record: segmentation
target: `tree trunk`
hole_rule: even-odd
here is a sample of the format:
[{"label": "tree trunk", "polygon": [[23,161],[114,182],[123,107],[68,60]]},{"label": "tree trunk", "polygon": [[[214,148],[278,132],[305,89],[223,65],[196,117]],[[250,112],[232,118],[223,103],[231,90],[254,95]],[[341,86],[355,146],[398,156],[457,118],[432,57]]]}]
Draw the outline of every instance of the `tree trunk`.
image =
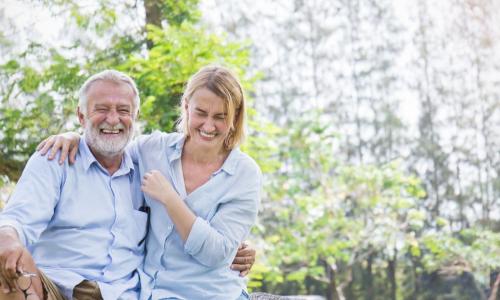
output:
[{"label": "tree trunk", "polygon": [[373,271],[372,266],[373,264],[374,254],[370,254],[368,257],[367,261],[367,265],[366,272],[364,276],[363,285],[365,286],[365,290],[364,295],[365,293],[365,299],[368,300],[372,299],[374,294],[373,285]]},{"label": "tree trunk", "polygon": [[[144,0],[144,5],[146,17],[146,25],[154,25],[160,27],[161,27],[162,16],[161,7],[161,0]],[[150,49],[154,46],[152,41],[148,39],[147,42],[147,48]]]},{"label": "tree trunk", "polygon": [[396,260],[395,255],[393,259],[389,260],[387,270],[387,274],[390,286],[390,298],[388,299],[396,300],[397,285],[396,278]]},{"label": "tree trunk", "polygon": [[326,293],[327,299],[330,300],[341,300],[338,293],[337,288],[338,288],[336,282],[336,272],[328,262],[324,261],[325,268],[326,270],[326,274],[329,281],[328,287]]},{"label": "tree trunk", "polygon": [[492,274],[490,282],[491,291],[488,300],[500,300],[500,273],[497,271],[493,272],[492,273]]},{"label": "tree trunk", "polygon": [[412,299],[417,299],[417,297],[420,291],[420,287],[419,276],[417,270],[416,262],[413,262],[412,269],[413,274],[413,278],[414,286]]}]

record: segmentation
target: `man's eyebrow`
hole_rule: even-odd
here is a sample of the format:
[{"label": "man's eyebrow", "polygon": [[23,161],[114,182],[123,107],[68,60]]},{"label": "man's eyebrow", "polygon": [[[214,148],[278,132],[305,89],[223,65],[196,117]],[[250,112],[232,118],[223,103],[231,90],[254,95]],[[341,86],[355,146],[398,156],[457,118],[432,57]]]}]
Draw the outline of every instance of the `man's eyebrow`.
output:
[{"label": "man's eyebrow", "polygon": [[108,105],[104,104],[96,104],[95,107],[98,108],[108,108]]}]

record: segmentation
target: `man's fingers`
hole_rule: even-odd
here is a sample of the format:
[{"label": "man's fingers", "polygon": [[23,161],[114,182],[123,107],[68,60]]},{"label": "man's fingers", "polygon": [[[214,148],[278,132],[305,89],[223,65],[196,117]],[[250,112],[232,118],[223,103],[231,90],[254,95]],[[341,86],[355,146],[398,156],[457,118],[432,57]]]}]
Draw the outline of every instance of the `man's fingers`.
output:
[{"label": "man's fingers", "polygon": [[233,261],[231,268],[233,270],[240,271],[239,276],[243,277],[248,275],[255,261],[256,254],[256,250],[244,242],[239,247],[236,256]]},{"label": "man's fingers", "polygon": [[248,264],[252,263],[254,260],[255,259],[251,256],[238,256],[234,258],[233,263],[234,264],[240,264],[238,265]]},{"label": "man's fingers", "polygon": [[1,271],[3,271],[1,275],[0,274],[0,279],[1,291],[5,294],[7,294],[15,291],[15,283],[8,279],[4,269]]},{"label": "man's fingers", "polygon": [[252,266],[252,264],[233,264],[232,266],[231,264],[231,269],[235,271],[239,271],[239,275],[243,277],[249,274],[250,270]]},{"label": "man's fingers", "polygon": [[1,292],[5,294],[9,293],[10,292],[10,288],[9,287],[3,278],[4,277],[0,275],[0,284]]},{"label": "man's fingers", "polygon": [[234,262],[231,266],[231,269],[237,271],[243,271],[247,270],[250,265],[248,264],[234,264]]},{"label": "man's fingers", "polygon": [[24,268],[24,262],[25,262],[27,258],[29,258],[31,254],[25,249],[24,249],[19,260],[18,259],[17,268],[17,273],[18,275],[22,273],[24,273],[25,269]]},{"label": "man's fingers", "polygon": [[251,269],[246,269],[248,270],[240,271],[239,275],[240,277],[244,277],[248,275],[250,270]]},{"label": "man's fingers", "polygon": [[250,248],[246,248],[238,251],[236,256],[241,256],[239,257],[248,256],[255,256],[256,252],[255,249]]},{"label": "man's fingers", "polygon": [[239,245],[237,253],[236,257],[237,256],[242,256],[251,255],[255,256],[256,250],[252,247],[246,242],[243,242]]},{"label": "man's fingers", "polygon": [[17,275],[18,269],[18,265],[21,258],[21,253],[17,255],[14,254],[9,256],[5,262],[5,266],[4,266],[6,278],[7,281],[15,281],[18,277],[18,273]]}]

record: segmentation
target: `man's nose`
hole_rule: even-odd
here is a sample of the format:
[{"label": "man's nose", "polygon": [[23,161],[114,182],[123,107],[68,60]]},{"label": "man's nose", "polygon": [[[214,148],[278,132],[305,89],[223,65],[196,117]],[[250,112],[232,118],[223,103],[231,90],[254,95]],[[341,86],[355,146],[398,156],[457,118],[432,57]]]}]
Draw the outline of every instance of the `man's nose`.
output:
[{"label": "man's nose", "polygon": [[110,110],[106,116],[106,122],[110,124],[111,125],[115,125],[120,123],[120,120],[118,112],[115,110]]}]

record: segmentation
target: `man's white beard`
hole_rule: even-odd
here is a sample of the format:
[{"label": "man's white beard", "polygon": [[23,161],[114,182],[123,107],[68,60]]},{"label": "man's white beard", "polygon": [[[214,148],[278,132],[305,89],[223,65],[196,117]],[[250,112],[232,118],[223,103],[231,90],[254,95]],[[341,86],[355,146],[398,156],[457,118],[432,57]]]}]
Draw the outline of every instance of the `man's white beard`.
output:
[{"label": "man's white beard", "polygon": [[[123,124],[119,123],[118,125],[112,126],[106,123],[103,123],[98,126],[93,126],[89,119],[86,119],[85,131],[85,135],[86,141],[90,148],[98,154],[107,157],[112,157],[121,154],[131,139],[134,131],[134,125],[133,122],[130,128],[126,128]],[[124,133],[120,133],[118,137],[107,139],[103,138],[100,134],[100,129],[109,129],[111,130],[122,129]]]}]

